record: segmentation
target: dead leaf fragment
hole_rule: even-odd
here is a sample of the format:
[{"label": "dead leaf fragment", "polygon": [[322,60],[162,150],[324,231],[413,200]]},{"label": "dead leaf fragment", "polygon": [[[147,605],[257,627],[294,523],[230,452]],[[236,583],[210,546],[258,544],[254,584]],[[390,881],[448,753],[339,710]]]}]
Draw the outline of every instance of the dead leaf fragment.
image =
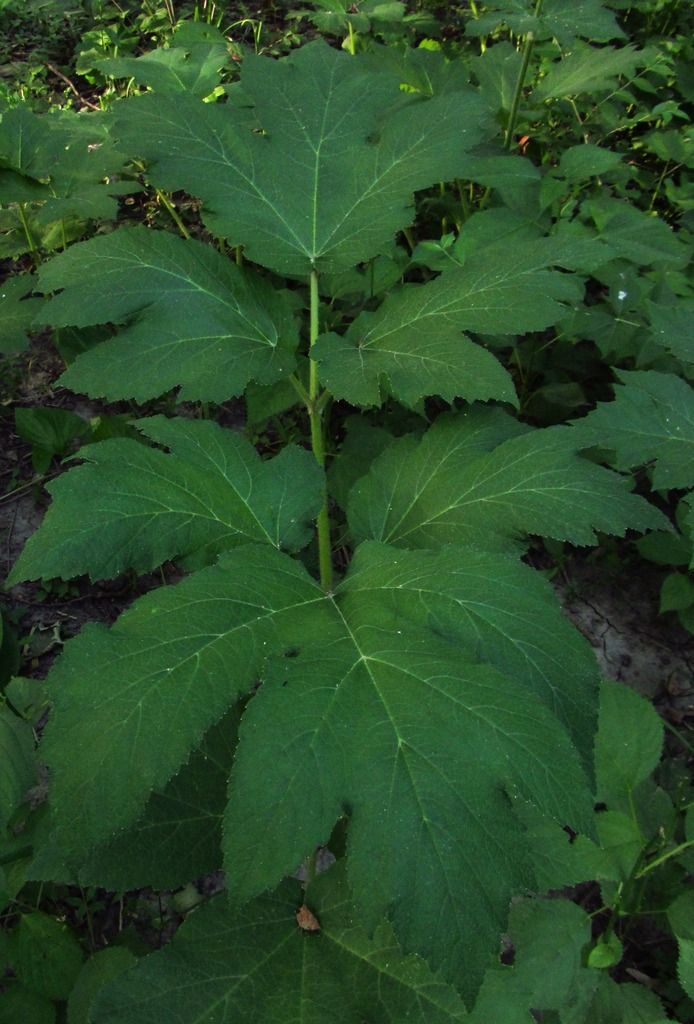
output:
[{"label": "dead leaf fragment", "polygon": [[308,932],[320,932],[320,924],[318,920],[307,906],[304,903],[299,909],[296,914],[297,923],[302,930]]}]

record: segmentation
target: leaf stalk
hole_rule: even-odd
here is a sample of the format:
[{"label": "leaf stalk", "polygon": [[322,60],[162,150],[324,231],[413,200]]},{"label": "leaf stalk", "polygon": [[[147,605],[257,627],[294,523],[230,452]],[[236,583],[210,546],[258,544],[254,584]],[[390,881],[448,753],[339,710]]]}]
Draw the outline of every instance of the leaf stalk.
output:
[{"label": "leaf stalk", "polygon": [[[313,360],[309,360],[309,387],[307,407],[310,421],[311,443],[314,456],[322,469],[325,465],[325,450],[323,434],[323,411],[325,404],[324,398],[327,393],[319,394],[320,388],[317,363]],[[327,593],[331,592],[333,580],[327,490],[324,484],[322,506],[316,519],[318,542],[320,578],[321,585]],[[311,349],[314,345],[319,333],[319,305],[318,276],[315,270],[310,274],[310,330],[309,335]]]}]

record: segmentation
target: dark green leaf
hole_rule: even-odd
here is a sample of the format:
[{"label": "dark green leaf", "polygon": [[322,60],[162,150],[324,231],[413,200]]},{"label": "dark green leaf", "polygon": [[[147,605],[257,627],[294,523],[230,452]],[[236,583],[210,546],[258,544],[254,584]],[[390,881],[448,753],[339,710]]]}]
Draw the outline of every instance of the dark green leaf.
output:
[{"label": "dark green leaf", "polygon": [[516,403],[512,380],[495,357],[460,334],[465,330],[502,334],[541,330],[560,319],[566,312],[565,303],[579,300],[583,288],[576,278],[547,269],[553,265],[572,266],[578,250],[546,239],[524,244],[519,254],[509,247],[488,248],[459,268],[453,267],[426,285],[410,285],[392,294],[375,313],[361,313],[342,338],[332,334],[320,337],[311,354],[319,362],[321,379],[335,396],[360,405],[377,405],[381,399],[381,381],[386,380],[395,397],[412,406],[421,396],[438,395],[451,402],[457,396],[472,401],[493,398]]},{"label": "dark green leaf", "polygon": [[663,728],[660,718],[651,705],[638,694],[622,684],[605,680],[602,684],[598,732],[595,749],[595,757],[598,797],[611,809],[629,812],[633,806],[632,798],[637,785],[651,775],[659,761],[663,740]]},{"label": "dark green leaf", "polygon": [[67,926],[47,914],[36,911],[21,916],[18,925],[9,938],[9,948],[11,965],[21,983],[33,992],[46,998],[56,1000],[67,999],[82,965],[83,955],[75,936]]},{"label": "dark green leaf", "polygon": [[234,913],[221,897],[191,914],[168,947],[142,961],[137,968],[102,992],[92,1018],[93,1024],[160,1024],[164,1019],[189,1024],[205,1019],[221,1024],[263,1024],[298,1021],[304,1024],[350,1024],[364,1020],[374,1024],[441,1024],[468,1019],[457,993],[437,979],[420,959],[402,956],[388,925],[380,924],[371,936],[354,917],[339,865],[314,882],[305,899],[320,928],[312,933],[297,926],[297,914],[304,898],[298,882],[286,882],[275,892]]},{"label": "dark green leaf", "polygon": [[204,564],[229,547],[251,540],[297,551],[309,541],[312,531],[311,522],[320,506],[324,476],[310,453],[290,445],[273,460],[263,462],[243,435],[221,428],[215,422],[152,417],[135,422],[141,432],[169,452],[122,437],[84,447],[80,454],[86,463],[48,485],[54,501],[40,529],[29,539],[9,579],[71,577],[88,572],[95,579],[114,577],[129,567],[145,572],[176,556],[186,556],[190,564]]},{"label": "dark green leaf", "polygon": [[51,1001],[17,983],[10,983],[5,987],[0,999],[0,1024],[16,1024],[21,1021],[31,1022],[31,1024],[56,1024],[56,1007]]},{"label": "dark green leaf", "polygon": [[596,530],[623,535],[627,528],[643,529],[667,525],[667,520],[642,499],[627,492],[624,480],[577,455],[573,432],[561,427],[530,431],[499,410],[472,409],[468,414],[440,417],[420,442],[411,436],[393,444],[377,459],[367,477],[355,486],[349,502],[349,522],[355,540],[374,539],[401,546],[431,548],[462,543],[495,550],[521,547],[530,533],[578,544],[594,544]]},{"label": "dark green leaf", "polygon": [[248,108],[200,103],[182,94],[171,100],[161,97],[142,97],[121,105],[116,116],[116,136],[131,153],[145,158],[150,164],[149,175],[156,185],[172,190],[183,189],[203,199],[205,222],[213,234],[243,246],[250,259],[283,274],[306,275],[314,269],[336,272],[372,258],[411,218],[412,193],[435,182],[464,174],[465,151],[484,136],[485,109],[473,91],[426,98],[403,95],[396,76],[370,72],[363,62],[317,41],[278,61],[251,56],[244,58],[241,83]]},{"label": "dark green leaf", "polygon": [[174,889],[221,867],[221,823],[226,801],[228,777],[237,740],[238,711],[234,709],[209,731],[186,765],[171,780],[162,792],[151,797],[139,821],[109,843],[95,850],[80,869],[79,878],[82,885],[98,885],[121,891],[151,887],[157,889]]},{"label": "dark green leaf", "polygon": [[31,726],[11,712],[7,706],[1,706],[0,711],[0,833],[4,832],[12,815],[36,780],[36,768],[34,760],[34,738]]},{"label": "dark green leaf", "polygon": [[653,462],[653,485],[659,489],[691,487],[694,483],[694,391],[688,383],[673,374],[650,371],[619,371],[615,372],[621,383],[615,387],[615,400],[611,403],[604,403],[582,420],[576,421],[573,428],[579,436],[581,444],[600,446],[615,451],[617,469],[627,470]]},{"label": "dark green leaf", "polygon": [[[80,391],[110,399],[131,398],[141,401],[158,396],[174,387],[181,386],[180,398],[220,401],[241,393],[249,380],[271,384],[294,369],[297,332],[288,300],[258,276],[249,276],[206,244],[138,227],[116,231],[73,246],[41,268],[39,279],[44,291],[63,290],[49,301],[41,318],[55,326],[82,327],[111,321],[124,326],[115,337],[78,356],[61,378],[61,383]],[[85,278],[85,262],[90,272]]]},{"label": "dark green leaf", "polygon": [[93,1019],[90,1012],[97,996],[104,987],[112,982],[136,963],[136,958],[127,948],[115,946],[98,951],[86,962],[78,975],[68,1001],[67,1014],[67,1024],[91,1024]]},{"label": "dark green leaf", "polygon": [[0,289],[0,353],[10,353],[22,351],[27,347],[27,334],[42,304],[42,298],[25,298],[36,286],[36,279],[31,275],[19,275],[5,280]]}]

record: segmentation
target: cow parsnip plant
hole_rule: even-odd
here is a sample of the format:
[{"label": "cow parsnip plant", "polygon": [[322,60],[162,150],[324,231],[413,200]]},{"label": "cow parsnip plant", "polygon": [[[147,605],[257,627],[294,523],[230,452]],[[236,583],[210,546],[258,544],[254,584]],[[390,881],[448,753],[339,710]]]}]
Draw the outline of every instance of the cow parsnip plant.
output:
[{"label": "cow parsnip plant", "polygon": [[[64,328],[112,324],[111,337],[75,358],[62,383],[90,396],[145,401],[178,386],[181,399],[218,403],[238,394],[293,392],[310,425],[310,443],[263,459],[242,436],[209,420],[154,416],[138,420],[139,439],[117,437],[83,449],[83,462],[51,484],[52,506],[13,570],[10,580],[146,572],[176,558],[189,575],[136,601],[110,629],[92,625],[67,644],[49,679],[52,713],[39,751],[50,772],[50,817],[37,836],[29,877],[119,888],[175,887],[223,865],[227,894],[196,914],[179,943],[108,991],[92,1012],[94,1022],[293,1019],[377,1020],[461,1021],[495,958],[512,896],[541,888],[546,837],[565,828],[594,837],[592,766],[598,706],[598,673],[588,642],[567,623],[547,582],[520,560],[531,534],[588,545],[600,533],[669,528],[665,516],[629,490],[626,480],[580,455],[596,439],[571,427],[532,428],[515,419],[515,382],[480,338],[544,330],[566,317],[583,295],[584,273],[615,258],[607,244],[584,233],[524,234],[466,255],[449,259],[438,277],[401,284],[396,239],[413,221],[413,194],[445,181],[474,179],[473,167],[516,175],[514,158],[491,152],[498,130],[492,106],[441,58],[437,89],[402,91],[400,75],[316,41],[280,61],[250,56],[224,102],[206,102],[184,74],[158,91],[116,102],[103,124],[113,153],[141,162],[147,181],[162,194],[185,192],[200,200],[207,239],[143,227],[120,227],[74,244],[42,266],[26,290],[46,296],[36,322]],[[361,465],[357,427],[347,435],[342,464],[332,401],[385,410],[380,434],[366,429]],[[316,849],[344,844],[339,864],[315,878]],[[363,287],[363,300],[350,316],[334,317],[335,297]],[[289,879],[303,861],[308,885]]]}]

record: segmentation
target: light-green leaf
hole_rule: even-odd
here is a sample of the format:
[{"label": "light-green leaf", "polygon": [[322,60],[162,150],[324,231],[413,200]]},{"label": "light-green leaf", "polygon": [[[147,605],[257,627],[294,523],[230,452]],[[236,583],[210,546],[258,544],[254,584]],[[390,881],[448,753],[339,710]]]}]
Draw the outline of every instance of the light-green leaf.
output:
[{"label": "light-green leaf", "polygon": [[109,321],[121,326],[115,337],[78,356],[61,378],[61,383],[76,390],[114,400],[130,397],[142,402],[180,385],[180,399],[221,401],[241,393],[251,379],[268,385],[292,371],[298,336],[288,299],[260,277],[249,275],[207,245],[165,232],[138,227],[116,231],[75,245],[43,266],[39,278],[43,291],[63,290],[45,305],[41,320],[55,326],[82,327]]},{"label": "light-green leaf", "polygon": [[649,54],[645,51],[637,51],[633,45],[628,45],[618,49],[610,46],[598,47],[577,43],[571,52],[553,65],[534,93],[535,98],[544,100],[577,96],[589,92],[593,93],[606,92],[613,88],[619,76],[632,74],[637,68],[647,63]]},{"label": "light-green leaf", "polygon": [[212,233],[242,245],[250,259],[283,274],[306,275],[313,269],[335,272],[375,256],[410,219],[413,191],[464,174],[465,151],[484,137],[487,111],[473,90],[428,98],[401,93],[397,75],[371,72],[361,60],[317,42],[298,49],[280,61],[249,55],[244,59],[241,80],[245,105],[203,104],[188,97],[140,97],[118,107],[115,135],[128,151],[149,161],[149,178],[160,187],[185,190],[203,199],[205,221]]},{"label": "light-green leaf", "polygon": [[178,95],[186,91],[199,98],[207,97],[220,82],[219,71],[229,62],[227,49],[223,42],[199,43],[189,48],[175,45],[166,49],[158,49],[138,57],[118,57],[94,62],[95,66],[109,76],[132,78],[139,84],[150,86],[160,95]]},{"label": "light-green leaf", "polygon": [[61,577],[66,579],[89,572],[93,579],[112,578],[129,567],[145,573],[171,558],[185,556],[189,565],[207,564],[221,551],[252,540],[291,550],[303,548],[313,534],[311,522],[320,507],[324,475],[309,452],[290,445],[275,458],[264,463],[243,435],[222,428],[213,422],[152,417],[136,422],[143,435],[162,447],[154,448],[127,438],[116,438],[84,448],[79,455],[86,462],[48,485],[54,501],[41,527],[30,538],[12,572],[10,580]]},{"label": "light-green leaf", "polygon": [[467,544],[492,550],[522,548],[530,533],[578,544],[594,544],[596,531],[622,535],[628,529],[667,528],[668,523],[659,512],[639,497],[628,493],[625,480],[579,456],[572,431],[559,427],[531,431],[500,411],[474,408],[468,413],[440,417],[420,442],[411,436],[395,442],[375,461],[368,475],[353,487],[348,507],[350,528],[356,540],[373,539],[400,546],[437,548],[445,544]]}]

